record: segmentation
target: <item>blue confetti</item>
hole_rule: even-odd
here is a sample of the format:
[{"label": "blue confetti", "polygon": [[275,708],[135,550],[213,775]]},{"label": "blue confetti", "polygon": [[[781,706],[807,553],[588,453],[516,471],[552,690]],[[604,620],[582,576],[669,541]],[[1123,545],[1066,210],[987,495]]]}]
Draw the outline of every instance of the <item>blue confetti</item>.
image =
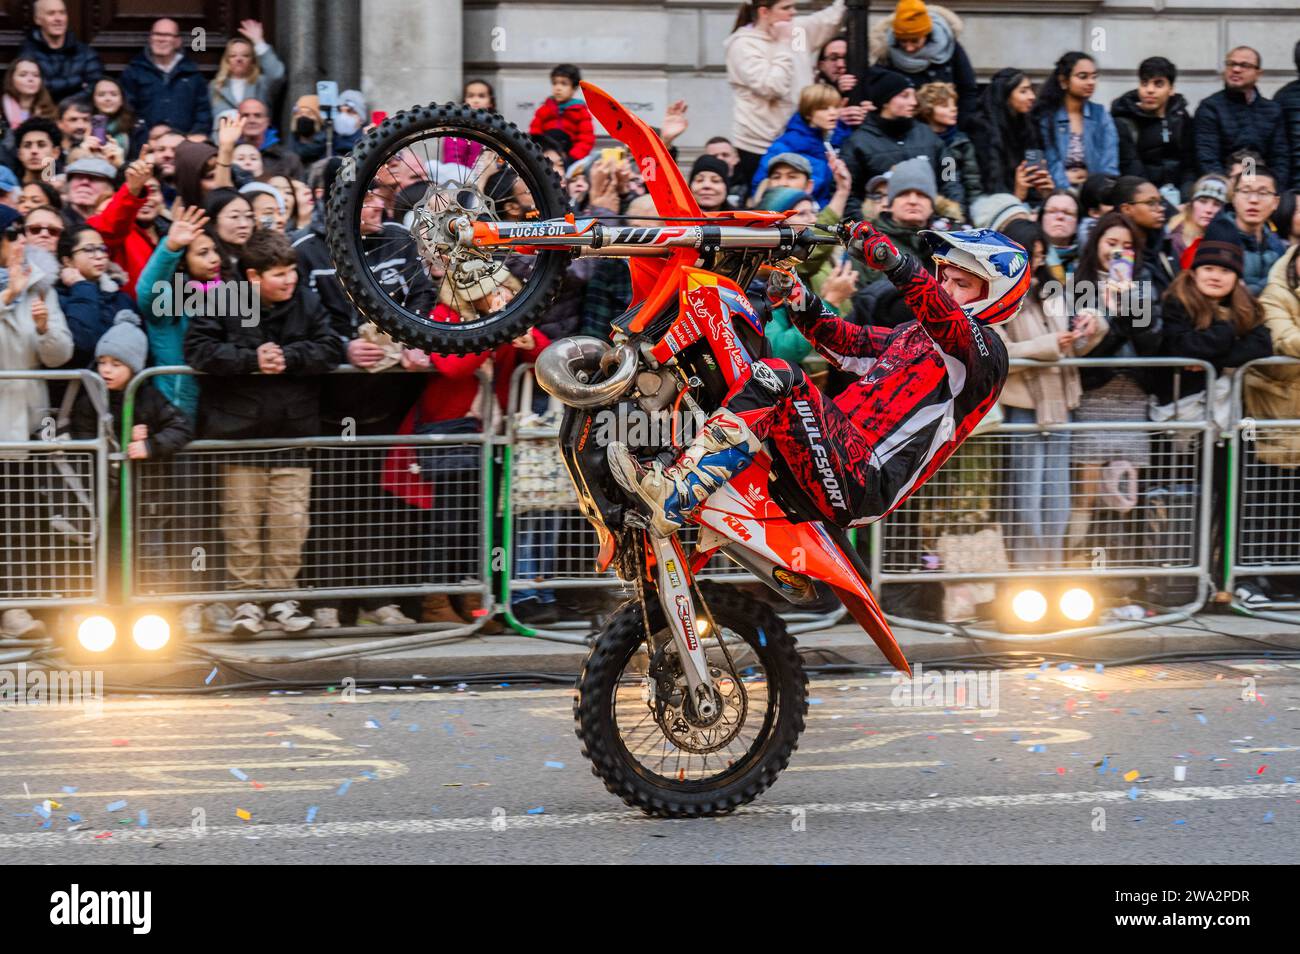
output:
[{"label": "blue confetti", "polygon": [[248,781],[248,776],[244,772],[237,768],[231,768],[230,773],[235,777],[241,781]]},{"label": "blue confetti", "polygon": [[1029,747],[1029,752],[1034,753],[1041,753],[1046,751],[1045,746],[1040,744],[1036,744]]},{"label": "blue confetti", "polygon": [[1202,714],[1197,713],[1196,719],[1203,724],[1207,724],[1208,722],[1207,718]]},{"label": "blue confetti", "polygon": [[526,814],[531,815],[539,815],[544,813],[544,807],[540,806],[527,810]]},{"label": "blue confetti", "polygon": [[408,731],[415,732],[420,730],[420,726],[417,724],[412,724],[408,726]]},{"label": "blue confetti", "polygon": [[66,794],[73,794],[77,792],[78,788],[74,786],[63,786],[62,791]]},{"label": "blue confetti", "polygon": [[811,698],[807,701],[809,705],[818,705],[823,704],[823,700],[820,698]]},{"label": "blue confetti", "polygon": [[138,823],[140,827],[148,827],[149,822],[149,818],[147,809],[140,809],[138,815]]},{"label": "blue confetti", "polygon": [[1071,670],[1075,668],[1075,664],[1067,662],[1059,664],[1058,669],[1063,672]]},{"label": "blue confetti", "polygon": [[1107,772],[1109,765],[1108,756],[1103,758],[1098,768],[1098,774],[1103,774],[1103,775]]},{"label": "blue confetti", "polygon": [[1271,824],[1274,818],[1274,814],[1271,810],[1265,813],[1262,821],[1266,824]]},{"label": "blue confetti", "polygon": [[381,727],[379,722],[374,719],[368,719],[365,723],[365,727],[373,729],[378,729]]},{"label": "blue confetti", "polygon": [[308,807],[305,820],[309,824],[314,823],[318,810],[318,806],[313,806]]},{"label": "blue confetti", "polygon": [[1128,796],[1130,800],[1135,800],[1139,797],[1140,789],[1136,786],[1134,786],[1129,789]]},{"label": "blue confetti", "polygon": [[1046,671],[1050,667],[1050,663],[1044,662],[1039,667],[1040,671]]},{"label": "blue confetti", "polygon": [[1037,680],[1037,673],[1029,673],[1025,675],[1027,680]]},{"label": "blue confetti", "polygon": [[1290,784],[1294,784],[1295,780],[1294,777],[1289,776],[1285,776],[1283,781]]},{"label": "blue confetti", "polygon": [[1096,663],[1094,667],[1094,671],[1099,674],[1104,672],[1104,664],[1100,663]]},{"label": "blue confetti", "polygon": [[52,826],[53,818],[47,820],[39,827],[43,830],[49,830]]},{"label": "blue confetti", "polygon": [[557,761],[545,761],[545,767],[557,769],[561,769],[565,768],[565,763]]},{"label": "blue confetti", "polygon": [[210,684],[218,674],[218,668],[214,667],[205,679],[205,684]]},{"label": "blue confetti", "polygon": [[1181,819],[1173,821],[1173,826],[1182,826],[1186,825],[1186,821]]},{"label": "blue confetti", "polygon": [[77,813],[71,813],[66,817],[70,823],[79,823],[83,818]]},{"label": "blue confetti", "polygon": [[44,819],[48,819],[52,816],[50,810],[44,807],[44,805],[36,805],[33,810]]},{"label": "blue confetti", "polygon": [[125,808],[128,804],[126,800],[120,800],[109,804],[105,808],[105,812],[114,812]]},{"label": "blue confetti", "polygon": [[349,778],[343,782],[335,792],[336,796],[340,796],[346,793],[350,787],[352,782]]},{"label": "blue confetti", "polygon": [[368,770],[361,772],[361,775],[365,778],[373,780],[377,780],[379,778],[375,772]]}]

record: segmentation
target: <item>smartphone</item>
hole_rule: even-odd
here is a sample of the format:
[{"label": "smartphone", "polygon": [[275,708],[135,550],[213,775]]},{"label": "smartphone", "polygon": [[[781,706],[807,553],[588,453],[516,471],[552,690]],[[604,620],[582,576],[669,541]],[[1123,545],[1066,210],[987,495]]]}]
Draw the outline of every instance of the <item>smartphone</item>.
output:
[{"label": "smartphone", "polygon": [[332,110],[337,108],[339,91],[337,82],[326,80],[316,82],[316,94],[318,98],[320,108]]},{"label": "smartphone", "polygon": [[1040,167],[1047,172],[1047,165],[1043,151],[1038,149],[1026,149],[1024,160],[1029,167]]},{"label": "smartphone", "polygon": [[625,151],[620,147],[609,147],[601,149],[601,160],[607,162],[611,160],[616,163],[621,161]]},{"label": "smartphone", "polygon": [[107,137],[107,132],[108,116],[97,112],[92,118],[91,129],[90,134],[102,143],[106,141]]},{"label": "smartphone", "polygon": [[1108,278],[1111,282],[1120,283],[1132,282],[1133,277],[1135,256],[1133,251],[1123,249],[1114,251],[1108,264]]}]

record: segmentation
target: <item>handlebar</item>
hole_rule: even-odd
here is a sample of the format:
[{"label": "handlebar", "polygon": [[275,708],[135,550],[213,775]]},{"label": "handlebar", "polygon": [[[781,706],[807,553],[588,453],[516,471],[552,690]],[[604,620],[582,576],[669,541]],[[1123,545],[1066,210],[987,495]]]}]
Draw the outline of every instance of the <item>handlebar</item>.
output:
[{"label": "handlebar", "polygon": [[610,256],[660,256],[675,248],[693,248],[705,253],[728,249],[770,249],[782,255],[820,245],[840,244],[840,239],[832,235],[818,235],[810,228],[796,229],[783,223],[760,228],[726,225],[607,226],[594,219],[557,219],[529,222],[472,221],[462,217],[449,224],[455,241],[464,246],[532,251],[573,249]]}]

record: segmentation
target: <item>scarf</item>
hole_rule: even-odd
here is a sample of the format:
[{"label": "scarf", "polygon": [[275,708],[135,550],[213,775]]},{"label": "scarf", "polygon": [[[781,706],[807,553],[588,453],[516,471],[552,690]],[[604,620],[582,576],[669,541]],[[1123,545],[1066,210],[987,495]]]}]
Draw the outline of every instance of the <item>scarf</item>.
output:
[{"label": "scarf", "polygon": [[948,23],[940,16],[934,16],[932,20],[931,32],[923,46],[914,54],[905,53],[896,44],[892,28],[887,31],[886,38],[890,62],[894,68],[909,74],[923,72],[931,66],[947,63],[955,53],[956,37]]}]

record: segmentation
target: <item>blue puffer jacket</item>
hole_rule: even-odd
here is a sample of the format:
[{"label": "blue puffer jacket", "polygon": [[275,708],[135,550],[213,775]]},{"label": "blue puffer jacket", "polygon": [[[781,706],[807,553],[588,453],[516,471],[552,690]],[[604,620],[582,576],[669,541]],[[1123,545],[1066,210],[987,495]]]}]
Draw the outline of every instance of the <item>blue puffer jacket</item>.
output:
[{"label": "blue puffer jacket", "polygon": [[121,83],[128,99],[137,115],[145,119],[149,126],[165,124],[180,132],[210,134],[212,127],[212,111],[208,85],[195,62],[182,55],[180,60],[167,74],[154,64],[146,50],[133,58],[122,74]]},{"label": "blue puffer jacket", "polygon": [[[814,187],[812,193],[814,199],[822,206],[829,201],[834,191],[833,175],[826,157],[825,142],[821,131],[810,126],[797,111],[791,118],[785,130],[768,149],[760,163],[751,184],[751,192],[756,191],[760,182],[766,177],[769,161],[776,156],[788,152],[800,154],[809,160],[813,171]],[[849,127],[840,122],[832,132],[830,142],[833,147],[838,147],[853,130]]]},{"label": "blue puffer jacket", "polygon": [[1230,205],[1217,218],[1215,222],[1225,221],[1235,230],[1243,247],[1244,265],[1242,279],[1253,295],[1258,296],[1267,282],[1270,269],[1276,261],[1286,254],[1288,246],[1272,229],[1268,223],[1264,222],[1262,240],[1258,240],[1252,235],[1237,228],[1235,216]]},{"label": "blue puffer jacket", "polygon": [[[1086,165],[1090,174],[1102,173],[1119,176],[1119,153],[1118,132],[1112,119],[1103,106],[1090,100],[1084,103],[1083,112],[1084,123],[1083,138]],[[1063,104],[1052,116],[1043,118],[1040,129],[1046,159],[1054,182],[1058,188],[1068,188],[1070,184],[1066,175],[1065,162],[1069,146],[1070,125],[1066,109]]]}]

